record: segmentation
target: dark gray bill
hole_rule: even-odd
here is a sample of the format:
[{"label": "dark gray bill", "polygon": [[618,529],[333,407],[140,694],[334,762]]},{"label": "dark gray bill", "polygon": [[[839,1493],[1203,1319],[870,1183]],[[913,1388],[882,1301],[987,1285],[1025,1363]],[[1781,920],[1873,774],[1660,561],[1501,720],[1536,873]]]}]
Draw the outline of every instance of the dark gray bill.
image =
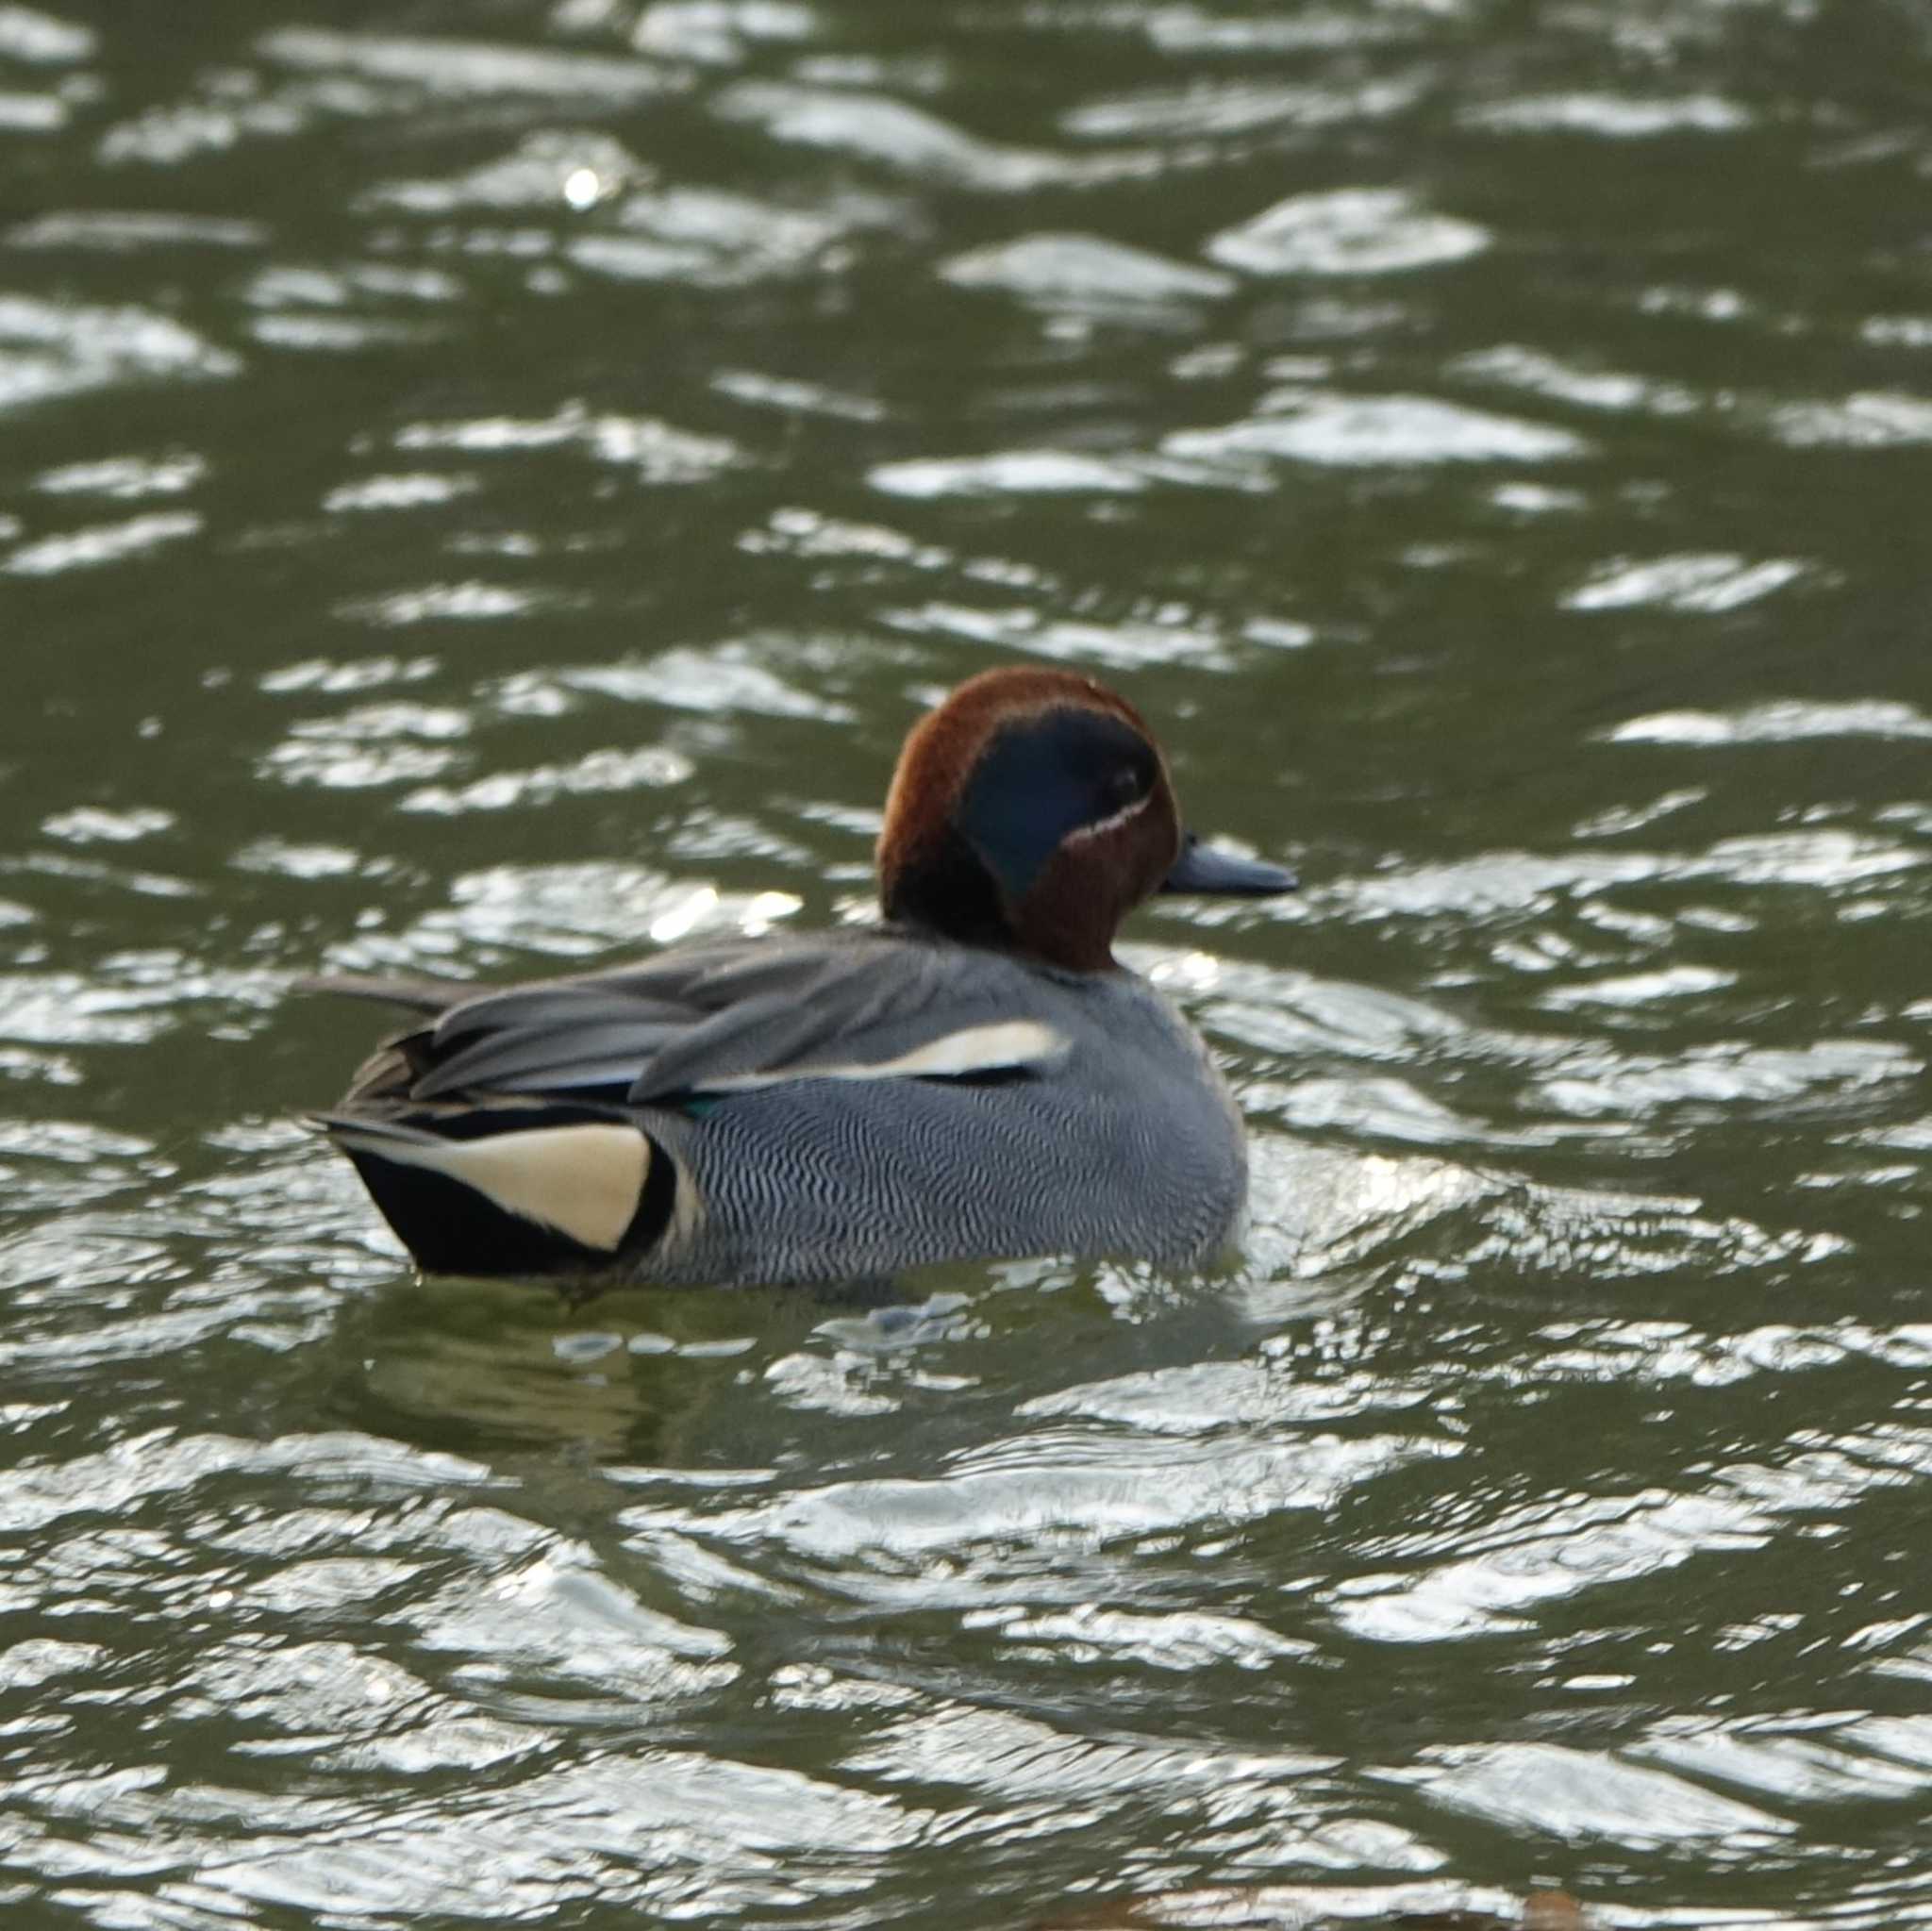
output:
[{"label": "dark gray bill", "polygon": [[1162,892],[1183,892],[1211,895],[1263,896],[1293,891],[1299,887],[1296,874],[1276,865],[1230,854],[1201,842],[1195,834],[1186,833],[1179,857],[1159,889]]}]

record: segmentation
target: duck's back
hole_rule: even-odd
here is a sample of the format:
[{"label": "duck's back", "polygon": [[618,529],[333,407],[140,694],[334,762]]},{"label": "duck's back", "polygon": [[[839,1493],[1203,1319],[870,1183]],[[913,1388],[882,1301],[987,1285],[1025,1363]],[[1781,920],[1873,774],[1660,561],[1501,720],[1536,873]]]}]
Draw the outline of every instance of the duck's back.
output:
[{"label": "duck's back", "polygon": [[1244,1144],[1232,1101],[1199,1040],[1161,996],[1131,973],[1059,974],[1006,954],[892,930],[692,945],[620,972],[474,995],[459,988],[382,988],[420,1007],[426,1022],[378,1051],[327,1124],[417,1259],[432,1271],[570,1273],[704,1283],[838,1280],[938,1261],[1058,1253],[1136,1256],[1176,1266],[1206,1256],[1231,1234],[1245,1190]]}]

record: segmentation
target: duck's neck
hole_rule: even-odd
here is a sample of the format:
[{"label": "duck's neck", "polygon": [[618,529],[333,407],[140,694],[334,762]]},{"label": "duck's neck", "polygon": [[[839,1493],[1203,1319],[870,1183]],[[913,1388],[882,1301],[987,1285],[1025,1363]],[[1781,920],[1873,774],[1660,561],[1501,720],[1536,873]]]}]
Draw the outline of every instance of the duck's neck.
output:
[{"label": "duck's neck", "polygon": [[1021,944],[999,888],[977,855],[955,828],[948,825],[912,858],[880,880],[881,907],[888,921],[909,924],[958,942],[1015,950]]},{"label": "duck's neck", "polygon": [[917,857],[881,880],[881,904],[885,918],[955,942],[991,948],[1062,973],[1093,973],[1112,969],[1111,926],[1098,927],[1077,893],[1050,872],[1016,908],[1010,907],[989,868],[964,838],[950,825]]}]

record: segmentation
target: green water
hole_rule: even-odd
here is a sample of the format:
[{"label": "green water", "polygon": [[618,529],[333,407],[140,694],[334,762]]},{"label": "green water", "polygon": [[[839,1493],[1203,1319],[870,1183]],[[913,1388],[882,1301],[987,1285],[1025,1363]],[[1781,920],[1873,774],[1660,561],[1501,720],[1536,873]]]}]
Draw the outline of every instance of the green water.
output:
[{"label": "green water", "polygon": [[[1932,745],[1932,15],[1908,0],[1285,6],[748,0],[97,0],[0,14],[0,1897],[9,1927],[1022,1926],[1144,1899],[1153,1922],[1289,1927],[1516,1904],[1557,1884],[1611,1925],[1891,1927],[1932,1921],[1932,1312],[1925,1251]],[[415,1281],[349,1174],[290,1123],[341,1087],[370,1022],[289,990],[318,968],[533,974],[713,933],[855,914],[896,741],[936,692],[986,665],[1036,659],[1108,677],[1159,724],[1191,819],[1302,871],[1293,901],[1160,904],[1126,947],[1209,1035],[1250,1119],[1254,1221],[1236,1262],[1200,1281],[1041,1262],[949,1273],[899,1310],[772,1295],[621,1294],[573,1313],[539,1290]]]}]

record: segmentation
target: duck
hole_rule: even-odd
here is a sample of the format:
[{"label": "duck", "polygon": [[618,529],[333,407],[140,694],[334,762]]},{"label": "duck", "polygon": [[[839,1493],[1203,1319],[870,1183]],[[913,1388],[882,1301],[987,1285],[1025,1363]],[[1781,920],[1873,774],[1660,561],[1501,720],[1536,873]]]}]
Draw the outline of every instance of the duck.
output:
[{"label": "duck", "polygon": [[911,726],[891,780],[875,856],[880,922],[872,927],[693,940],[619,967],[496,988],[443,979],[326,976],[306,988],[386,1002],[408,1016],[358,1070],[342,1101],[309,1120],[345,1157],[424,1274],[550,1278],[577,1297],[621,1284],[739,1287],[884,1283],[926,1264],[1054,1257],[1138,1259],[1173,1272],[1205,1264],[1231,1242],[1245,1207],[1247,1162],[1242,1118],[1203,1039],[1163,994],[1113,956],[1120,923],[1156,891],[1257,897],[1295,888],[1288,869],[1212,846],[1184,829],[1166,760],[1139,710],[1108,686],[1065,669],[1011,665],[974,675]]}]

